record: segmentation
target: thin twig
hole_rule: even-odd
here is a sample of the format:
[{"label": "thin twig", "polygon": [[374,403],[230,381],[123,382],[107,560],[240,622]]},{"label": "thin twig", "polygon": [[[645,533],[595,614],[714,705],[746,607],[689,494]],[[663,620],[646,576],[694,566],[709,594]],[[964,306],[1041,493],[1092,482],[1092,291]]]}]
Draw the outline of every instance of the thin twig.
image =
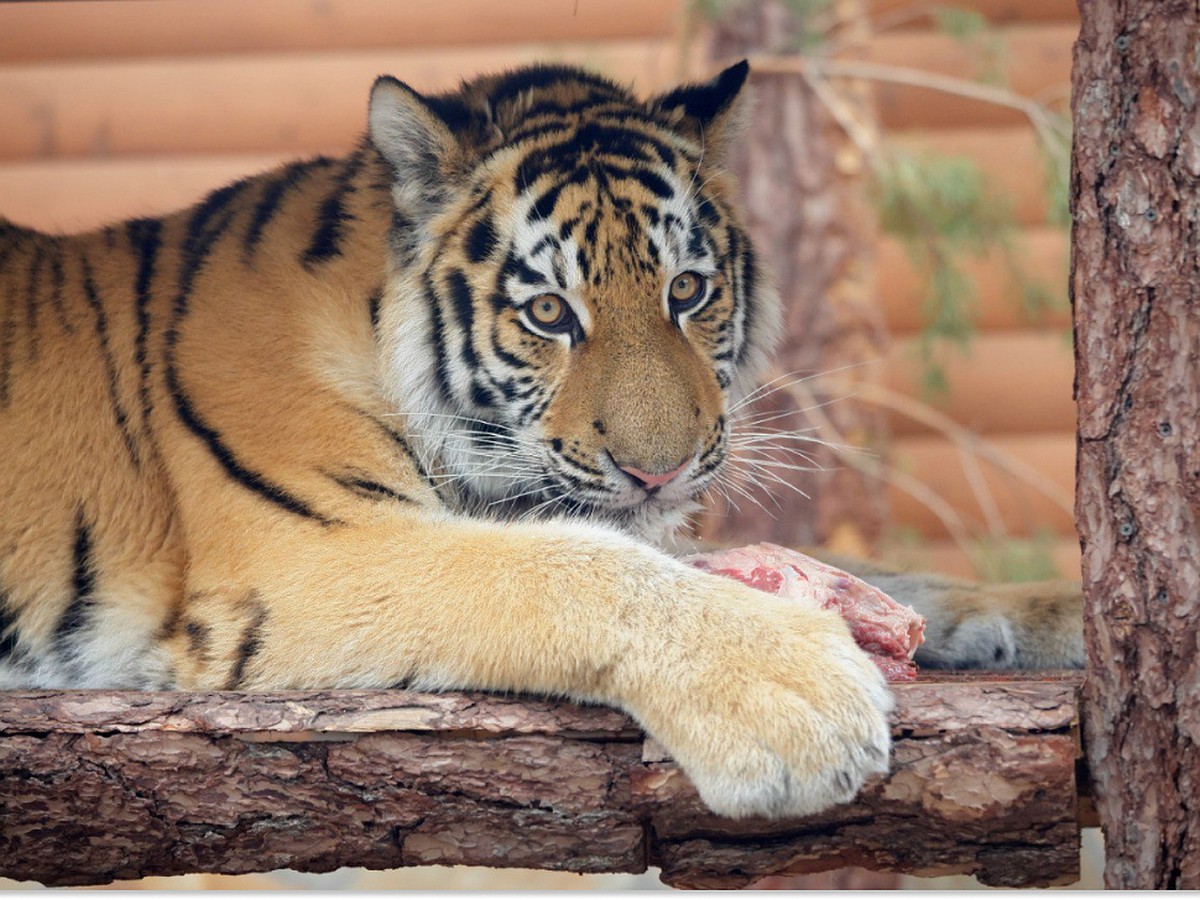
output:
[{"label": "thin twig", "polygon": [[[870,477],[883,481],[910,495],[928,508],[940,520],[964,554],[971,560],[974,549],[972,545],[973,537],[956,510],[942,497],[921,481],[876,458],[841,452],[834,449],[847,464]],[[843,442],[844,437],[836,426],[815,403],[815,397],[806,384],[793,384],[784,388],[797,403],[807,408],[807,414],[817,426],[819,431],[832,445]]]},{"label": "thin twig", "polygon": [[792,74],[811,78],[856,78],[929,89],[1019,111],[1027,117],[1043,143],[1048,147],[1059,147],[1063,138],[1047,110],[1039,103],[1010,90],[912,68],[862,61],[771,55],[750,56],[751,69],[763,74]]}]

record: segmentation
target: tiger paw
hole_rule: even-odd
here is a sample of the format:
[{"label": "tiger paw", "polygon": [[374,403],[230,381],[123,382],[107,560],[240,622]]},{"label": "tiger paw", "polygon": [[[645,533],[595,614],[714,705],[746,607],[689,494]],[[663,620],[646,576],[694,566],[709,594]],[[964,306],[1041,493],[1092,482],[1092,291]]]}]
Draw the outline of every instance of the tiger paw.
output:
[{"label": "tiger paw", "polygon": [[854,643],[837,614],[782,606],[758,594],[753,608],[739,604],[701,616],[705,624],[676,665],[669,664],[657,691],[631,710],[668,750],[690,778],[706,805],[718,814],[733,817],[762,816],[778,818],[808,815],[851,800],[869,777],[887,772],[890,738],[887,715],[894,703],[879,670]]}]

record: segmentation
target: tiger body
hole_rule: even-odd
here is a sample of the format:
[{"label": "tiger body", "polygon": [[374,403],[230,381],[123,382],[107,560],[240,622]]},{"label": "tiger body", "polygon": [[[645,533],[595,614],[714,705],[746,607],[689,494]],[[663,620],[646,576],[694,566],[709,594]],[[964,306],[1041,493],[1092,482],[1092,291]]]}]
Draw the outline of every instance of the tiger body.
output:
[{"label": "tiger body", "polygon": [[63,238],[0,223],[0,295],[5,301],[0,360],[0,497],[0,687],[251,689],[408,686],[532,691],[612,704],[627,710],[674,753],[714,810],[735,815],[805,813],[848,798],[867,776],[886,769],[889,696],[876,671],[832,614],[802,609],[686,566],[653,546],[679,528],[728,455],[729,405],[752,386],[778,330],[779,302],[739,222],[721,159],[740,108],[744,65],[644,103],[599,77],[560,67],[538,67],[472,81],[456,93],[424,98],[390,78],[376,82],[367,137],[345,158],[304,160],[221,188],[184,212]]}]

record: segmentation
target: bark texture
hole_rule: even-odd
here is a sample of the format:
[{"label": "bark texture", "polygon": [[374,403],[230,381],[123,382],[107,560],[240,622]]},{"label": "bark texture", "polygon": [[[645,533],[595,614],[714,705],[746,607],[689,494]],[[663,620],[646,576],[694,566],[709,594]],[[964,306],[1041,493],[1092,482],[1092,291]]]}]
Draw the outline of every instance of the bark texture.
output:
[{"label": "bark texture", "polygon": [[[842,81],[819,96],[803,75],[755,73],[752,66],[753,111],[746,133],[731,156],[731,168],[740,181],[745,221],[763,262],[775,273],[786,308],[784,338],[775,359],[777,372],[807,377],[836,372],[835,381],[808,380],[801,386],[819,401],[837,401],[806,414],[806,404],[780,390],[752,406],[751,413],[778,416],[762,425],[742,425],[749,431],[810,429],[810,433],[831,440],[830,425],[847,445],[880,449],[886,425],[883,413],[850,397],[857,382],[879,379],[888,340],[882,311],[876,300],[874,277],[875,214],[867,202],[864,151],[848,137],[826,104],[834,104],[867,134],[874,135],[874,114],[865,84]],[[860,473],[823,446],[785,441],[785,445],[809,453],[821,471],[798,472],[768,467],[791,482],[797,490],[769,483],[761,468],[746,467],[743,488],[757,495],[764,509],[732,492],[734,503],[717,510],[724,515],[708,523],[705,538],[742,544],[767,539],[786,546],[830,546],[844,552],[865,554],[881,535],[887,511],[885,485]],[[782,0],[732,4],[728,13],[712,25],[710,55],[717,66],[751,55],[793,53],[807,24]],[[866,26],[864,0],[837,0],[829,6],[835,38]],[[792,453],[764,454],[791,463],[804,462]]]},{"label": "bark texture", "polygon": [[1078,424],[1077,518],[1081,541],[1089,655],[1085,718],[1088,755],[1106,841],[1106,882],[1110,888],[1200,888],[1200,533],[1200,195],[1200,10],[1194,0],[1081,0],[1082,30],[1076,46],[1072,103],[1074,116],[1072,293],[1074,306]]},{"label": "bark texture", "polygon": [[1023,885],[1070,882],[1078,873],[1076,677],[1054,680],[928,682],[896,686],[894,771],[869,785],[855,802],[808,820],[781,822],[720,819],[707,811],[680,770],[623,715],[607,709],[485,695],[378,692],[235,694],[28,692],[0,696],[0,875],[52,885],[88,884],[185,872],[324,871],[347,865],[380,868],[432,864],[517,866],[592,872],[662,868],[664,881],[677,886],[742,886],[762,876],[819,871],[848,865],[922,873],[973,872],[990,884]]}]

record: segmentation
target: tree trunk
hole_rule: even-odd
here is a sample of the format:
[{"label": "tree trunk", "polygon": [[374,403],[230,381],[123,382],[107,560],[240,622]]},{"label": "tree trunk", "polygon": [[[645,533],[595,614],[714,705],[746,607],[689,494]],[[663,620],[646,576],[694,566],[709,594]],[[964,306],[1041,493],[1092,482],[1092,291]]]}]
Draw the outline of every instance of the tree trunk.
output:
[{"label": "tree trunk", "polygon": [[1072,882],[1078,875],[1076,674],[1060,678],[965,679],[895,685],[892,772],[871,781],[854,801],[803,821],[727,820],[709,813],[677,766],[625,716],[610,709],[482,694],[345,691],[259,693],[12,692],[0,695],[0,876],[64,885],[193,872],[327,871],[343,866],[486,865],[596,872],[637,872],[659,865],[664,881],[677,886],[742,886],[764,876],[858,865],[903,871],[974,872],[988,884],[1023,885]]},{"label": "tree trunk", "polygon": [[1109,888],[1200,888],[1200,507],[1200,173],[1200,13],[1194,0],[1081,0],[1082,30],[1076,47],[1072,100],[1075,134],[1071,191],[1074,219],[1071,286],[1074,309],[1078,416],[1077,517],[1081,540],[1089,666],[1085,689],[1085,739],[1106,839],[1106,882]]},{"label": "tree trunk", "polygon": [[[867,202],[864,151],[849,138],[804,75],[755,73],[751,75],[755,99],[751,124],[732,156],[731,165],[740,182],[747,225],[761,257],[776,275],[785,304],[785,334],[774,368],[793,377],[838,373],[827,383],[811,379],[800,386],[819,401],[835,400],[810,415],[801,410],[809,404],[781,389],[753,406],[754,414],[786,415],[749,430],[820,428],[813,433],[829,441],[831,425],[844,444],[879,449],[885,429],[885,414],[850,397],[856,383],[880,379],[887,340],[882,311],[876,301],[873,265],[875,217]],[[789,546],[826,545],[843,552],[866,554],[881,535],[886,513],[886,491],[881,482],[865,477],[824,446],[791,442],[787,445],[810,454],[823,471],[797,472],[773,467],[797,489],[765,483],[748,468],[743,487],[756,494],[765,509],[732,492],[735,508],[723,503],[705,524],[704,537],[742,543],[765,539]],[[718,65],[755,54],[793,52],[807,26],[782,0],[731,4],[728,12],[712,25],[710,55]],[[865,85],[841,82],[825,96],[869,134],[875,133],[873,112]],[[830,38],[866,27],[863,0],[836,0],[829,8],[835,23]],[[783,462],[803,462],[796,455],[781,453],[773,456]]]}]

